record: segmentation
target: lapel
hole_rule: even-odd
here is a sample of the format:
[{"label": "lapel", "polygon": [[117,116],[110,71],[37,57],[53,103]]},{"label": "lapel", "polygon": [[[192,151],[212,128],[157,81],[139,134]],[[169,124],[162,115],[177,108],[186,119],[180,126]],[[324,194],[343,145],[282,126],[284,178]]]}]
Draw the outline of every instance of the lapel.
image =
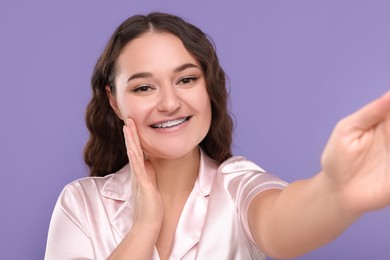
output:
[{"label": "lapel", "polygon": [[201,150],[201,155],[200,160],[199,171],[197,180],[194,185],[193,189],[188,198],[181,214],[176,230],[170,259],[180,259],[192,248],[199,242],[203,226],[207,211],[208,199],[213,181],[217,171],[218,166],[216,162],[209,157]]},{"label": "lapel", "polygon": [[105,208],[113,229],[117,231],[121,239],[129,232],[133,223],[133,208],[131,196],[132,192],[131,177],[129,164],[128,164],[117,172],[111,175],[102,188],[101,191],[102,196],[106,198]]}]

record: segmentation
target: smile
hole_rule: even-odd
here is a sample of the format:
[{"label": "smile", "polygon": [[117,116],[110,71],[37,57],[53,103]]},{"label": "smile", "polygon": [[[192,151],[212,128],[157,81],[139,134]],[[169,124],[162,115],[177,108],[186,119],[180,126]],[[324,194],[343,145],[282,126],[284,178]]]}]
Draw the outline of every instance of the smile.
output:
[{"label": "smile", "polygon": [[191,118],[191,116],[187,116],[189,117],[186,117],[178,119],[162,122],[163,123],[153,124],[150,126],[153,128],[169,128],[177,126],[187,121]]}]

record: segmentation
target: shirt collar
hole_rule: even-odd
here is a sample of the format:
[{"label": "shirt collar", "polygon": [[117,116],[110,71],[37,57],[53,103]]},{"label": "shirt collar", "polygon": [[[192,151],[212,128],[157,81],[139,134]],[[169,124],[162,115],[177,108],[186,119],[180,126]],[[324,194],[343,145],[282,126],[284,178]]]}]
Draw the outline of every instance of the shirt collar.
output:
[{"label": "shirt collar", "polygon": [[200,162],[197,183],[201,192],[202,192],[205,197],[209,195],[213,182],[216,173],[218,168],[218,163],[207,155],[201,148],[200,151]]},{"label": "shirt collar", "polygon": [[[101,193],[104,197],[116,200],[125,201],[129,200],[131,193],[131,170],[129,164],[127,164],[121,169],[117,172],[110,175],[110,176],[102,188]],[[196,184],[202,193],[205,197],[209,195],[215,174],[218,167],[218,163],[211,158],[200,148],[200,161],[198,177]]]},{"label": "shirt collar", "polygon": [[129,199],[131,192],[131,176],[130,172],[131,172],[129,164],[127,164],[121,169],[117,172],[115,173],[110,175],[110,176],[103,186],[101,192],[101,194],[105,197],[115,200],[125,201]]}]

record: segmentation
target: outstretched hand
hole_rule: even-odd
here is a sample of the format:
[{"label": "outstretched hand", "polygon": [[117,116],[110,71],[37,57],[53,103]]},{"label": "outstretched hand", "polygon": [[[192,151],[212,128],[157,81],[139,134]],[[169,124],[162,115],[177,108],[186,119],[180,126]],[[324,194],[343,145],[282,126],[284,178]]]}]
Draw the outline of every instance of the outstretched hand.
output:
[{"label": "outstretched hand", "polygon": [[127,119],[126,125],[124,127],[124,134],[128,156],[130,164],[132,177],[134,210],[134,222],[133,226],[141,227],[144,231],[149,230],[158,234],[161,228],[163,217],[163,208],[159,191],[157,189],[155,172],[150,161],[144,159],[143,151],[141,147],[136,127],[132,119]]},{"label": "outstretched hand", "polygon": [[325,149],[322,158],[322,164],[323,170],[333,190],[340,195],[345,206],[351,212],[359,214],[384,207],[390,204],[390,91],[383,96],[365,106],[358,111],[340,121],[335,128]]}]

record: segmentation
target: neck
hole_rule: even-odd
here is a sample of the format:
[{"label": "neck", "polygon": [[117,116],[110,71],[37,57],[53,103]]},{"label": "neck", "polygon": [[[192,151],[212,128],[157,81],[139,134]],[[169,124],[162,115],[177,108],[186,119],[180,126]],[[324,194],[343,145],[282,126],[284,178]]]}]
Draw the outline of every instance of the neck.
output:
[{"label": "neck", "polygon": [[152,164],[156,174],[156,178],[157,186],[161,195],[167,199],[175,200],[179,196],[188,195],[191,191],[196,180],[198,175],[200,160],[200,150],[196,147],[192,151],[180,158],[172,159],[150,158]]}]

